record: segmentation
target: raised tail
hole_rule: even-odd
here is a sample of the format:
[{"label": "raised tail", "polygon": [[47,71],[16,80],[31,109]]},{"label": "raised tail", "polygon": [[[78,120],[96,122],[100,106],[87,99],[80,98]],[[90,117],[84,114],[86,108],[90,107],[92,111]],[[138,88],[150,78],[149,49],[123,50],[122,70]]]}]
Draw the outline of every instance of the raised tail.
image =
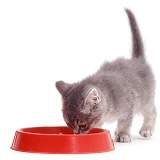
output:
[{"label": "raised tail", "polygon": [[134,15],[129,9],[125,9],[126,12],[128,17],[131,31],[132,37],[132,58],[135,58],[144,57],[144,48],[143,41],[141,35],[136,19]]}]

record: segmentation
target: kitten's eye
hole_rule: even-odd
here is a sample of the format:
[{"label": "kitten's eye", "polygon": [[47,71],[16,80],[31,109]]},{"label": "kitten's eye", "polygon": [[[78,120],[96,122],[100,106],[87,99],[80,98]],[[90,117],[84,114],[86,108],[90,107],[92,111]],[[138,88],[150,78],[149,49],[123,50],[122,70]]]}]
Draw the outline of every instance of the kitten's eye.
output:
[{"label": "kitten's eye", "polygon": [[79,125],[80,129],[84,129],[88,126],[85,124],[81,125]]}]

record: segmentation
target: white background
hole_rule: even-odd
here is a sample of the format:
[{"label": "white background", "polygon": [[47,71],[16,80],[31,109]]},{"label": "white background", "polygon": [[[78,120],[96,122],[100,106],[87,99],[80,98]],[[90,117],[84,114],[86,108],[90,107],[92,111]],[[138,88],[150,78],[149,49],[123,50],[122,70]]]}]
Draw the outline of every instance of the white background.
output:
[{"label": "white background", "polygon": [[[151,159],[157,155],[156,159],[160,158],[159,149],[160,136],[159,121],[158,117],[154,136],[148,140],[140,137],[138,133],[142,123],[142,118],[137,116],[134,121],[132,129],[132,142],[124,144],[122,143],[115,143],[115,150],[111,152],[94,154],[68,155],[40,154],[16,152],[10,149],[16,129],[35,126],[58,126],[65,125],[62,117],[61,108],[61,98],[55,87],[55,82],[59,80],[63,80],[67,82],[75,82],[96,71],[100,65],[105,60],[112,60],[120,56],[130,57],[131,39],[127,17],[124,11],[124,7],[128,7],[134,11],[138,21],[145,42],[147,58],[151,65],[155,74],[157,82],[156,95],[155,103],[157,107],[157,111],[159,111],[160,77],[159,69],[160,41],[160,12],[158,0],[125,0],[127,1],[119,0],[91,0],[83,0],[79,1],[75,0],[29,0],[25,1],[19,0],[1,0],[0,3],[0,159],[7,160],[43,159],[48,160],[61,158],[66,160],[99,159],[121,159],[125,160],[132,159]],[[112,135],[116,125],[115,123],[109,124],[106,123],[103,127],[110,130]]]}]

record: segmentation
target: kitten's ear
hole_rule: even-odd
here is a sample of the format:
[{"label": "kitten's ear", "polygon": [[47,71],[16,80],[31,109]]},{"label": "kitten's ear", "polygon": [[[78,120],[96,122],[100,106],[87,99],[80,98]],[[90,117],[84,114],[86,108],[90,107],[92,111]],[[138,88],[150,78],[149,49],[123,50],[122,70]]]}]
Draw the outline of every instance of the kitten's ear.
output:
[{"label": "kitten's ear", "polygon": [[99,103],[100,101],[101,103],[101,99],[99,94],[96,88],[94,88],[90,90],[86,98],[85,102],[88,103],[95,105]]},{"label": "kitten's ear", "polygon": [[62,95],[64,91],[68,88],[70,84],[66,83],[63,81],[59,81],[55,83],[55,85],[58,91],[59,91]]}]

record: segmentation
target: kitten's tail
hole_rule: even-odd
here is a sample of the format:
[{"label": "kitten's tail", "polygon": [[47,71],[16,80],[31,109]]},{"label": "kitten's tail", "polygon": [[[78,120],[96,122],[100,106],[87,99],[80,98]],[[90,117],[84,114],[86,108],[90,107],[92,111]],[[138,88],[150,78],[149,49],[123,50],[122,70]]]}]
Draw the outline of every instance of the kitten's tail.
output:
[{"label": "kitten's tail", "polygon": [[136,19],[134,15],[129,9],[125,9],[126,12],[129,20],[130,26],[132,37],[132,58],[136,58],[143,57],[144,59],[144,48],[143,41],[141,35]]}]

